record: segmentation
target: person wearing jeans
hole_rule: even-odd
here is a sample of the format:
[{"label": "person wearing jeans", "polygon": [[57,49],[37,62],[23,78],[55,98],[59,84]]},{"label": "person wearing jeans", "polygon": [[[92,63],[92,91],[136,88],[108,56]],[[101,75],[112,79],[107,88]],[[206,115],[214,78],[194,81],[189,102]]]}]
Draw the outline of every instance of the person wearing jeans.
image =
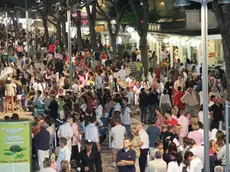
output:
[{"label": "person wearing jeans", "polygon": [[148,97],[147,93],[146,93],[144,88],[141,88],[139,96],[139,104],[141,112],[141,121],[142,123],[146,123],[147,113],[148,101]]},{"label": "person wearing jeans", "polygon": [[152,121],[155,117],[155,108],[158,107],[159,103],[159,95],[154,89],[153,91],[151,87],[149,90],[148,98],[149,112],[149,121]]},{"label": "person wearing jeans", "polygon": [[132,113],[131,109],[127,106],[128,102],[128,98],[127,97],[123,97],[122,99],[123,109],[122,107],[121,117],[121,121],[123,125],[126,129],[126,136],[130,138],[132,138],[131,131],[131,121]]},{"label": "person wearing jeans", "polygon": [[143,129],[141,124],[137,124],[136,129],[139,134],[141,141],[141,145],[139,146],[140,150],[139,164],[140,168],[140,172],[145,172],[145,170],[147,163],[147,157],[149,150],[149,136],[145,130]]}]

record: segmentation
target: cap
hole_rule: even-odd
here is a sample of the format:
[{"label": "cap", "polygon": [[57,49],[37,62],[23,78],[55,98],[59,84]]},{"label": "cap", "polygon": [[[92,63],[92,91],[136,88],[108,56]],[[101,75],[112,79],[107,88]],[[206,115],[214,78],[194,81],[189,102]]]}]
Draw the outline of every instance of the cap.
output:
[{"label": "cap", "polygon": [[92,140],[89,139],[84,142],[88,145],[91,144],[93,144]]}]

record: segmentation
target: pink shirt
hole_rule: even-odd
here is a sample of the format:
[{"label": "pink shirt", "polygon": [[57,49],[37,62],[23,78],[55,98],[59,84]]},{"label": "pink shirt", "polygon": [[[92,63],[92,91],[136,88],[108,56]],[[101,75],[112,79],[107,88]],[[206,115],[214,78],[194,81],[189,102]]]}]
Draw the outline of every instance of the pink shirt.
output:
[{"label": "pink shirt", "polygon": [[81,81],[81,85],[85,86],[86,82],[85,78],[83,77],[85,76],[81,76],[79,80]]},{"label": "pink shirt", "polygon": [[202,134],[198,131],[191,131],[193,132],[189,132],[188,137],[189,138],[191,138],[195,140],[197,146],[201,146],[201,144],[203,140]]},{"label": "pink shirt", "polygon": [[179,136],[182,137],[186,137],[188,133],[188,130],[189,122],[188,118],[183,115],[182,115],[177,119],[178,123],[179,124],[180,124],[182,128],[181,129]]}]

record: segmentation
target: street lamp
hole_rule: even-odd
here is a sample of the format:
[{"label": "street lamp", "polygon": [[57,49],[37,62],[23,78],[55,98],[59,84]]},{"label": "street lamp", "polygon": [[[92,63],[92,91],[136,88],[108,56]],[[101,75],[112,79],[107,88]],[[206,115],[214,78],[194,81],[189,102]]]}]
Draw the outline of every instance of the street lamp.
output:
[{"label": "street lamp", "polygon": [[[204,170],[205,172],[209,172],[210,170],[209,148],[209,128],[208,109],[208,74],[207,55],[207,44],[208,24],[208,16],[207,14],[208,10],[207,5],[208,3],[214,1],[212,0],[192,0],[190,1],[201,3],[201,23],[202,51],[203,60],[202,67],[202,77],[203,101],[204,122],[204,161],[205,159],[204,166]],[[180,7],[189,6],[190,4],[188,0],[176,0],[175,4],[174,5],[178,7]],[[229,171],[229,150],[228,141],[226,144],[226,155],[227,153],[226,160],[226,171]],[[230,0],[219,0],[219,4],[225,4],[230,3]],[[228,132],[228,125],[226,129],[226,135]]]},{"label": "street lamp", "polygon": [[5,44],[6,48],[6,52],[8,56],[8,40],[9,42],[8,37],[8,17],[7,6],[5,3],[5,15],[6,21],[5,19],[6,25],[6,42]]}]

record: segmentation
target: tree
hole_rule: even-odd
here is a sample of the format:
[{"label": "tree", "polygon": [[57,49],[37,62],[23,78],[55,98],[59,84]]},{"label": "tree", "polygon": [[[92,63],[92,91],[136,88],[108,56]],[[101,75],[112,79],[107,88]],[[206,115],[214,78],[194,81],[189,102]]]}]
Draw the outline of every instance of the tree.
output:
[{"label": "tree", "polygon": [[81,9],[82,8],[78,9],[78,5],[81,4],[81,0],[77,0],[77,11],[76,9],[77,15],[76,21],[77,33],[77,51],[80,52],[82,48],[82,38],[81,34],[82,36],[81,29],[82,25],[81,22],[81,18],[82,20],[81,15]]},{"label": "tree", "polygon": [[[98,14],[99,14],[104,17],[108,25],[108,29],[111,40],[111,45],[113,49],[113,53],[114,57],[116,55],[118,51],[117,44],[117,38],[120,31],[121,24],[122,18],[126,8],[128,7],[127,5],[123,7],[121,7],[120,2],[119,0],[107,0],[108,6],[108,12],[107,14],[97,2],[97,10]],[[113,28],[113,22],[112,24],[113,19],[115,21],[115,25]]]},{"label": "tree", "polygon": [[140,38],[140,46],[139,48],[141,52],[141,58],[144,69],[144,74],[147,75],[148,69],[148,54],[147,39],[148,27],[149,11],[149,7],[148,0],[142,0],[138,1],[138,4],[134,2],[136,2],[137,1],[129,0],[129,2],[134,13],[136,18],[135,23],[136,21],[136,29],[138,34]]},{"label": "tree", "polygon": [[225,72],[226,76],[227,88],[227,98],[229,102],[230,100],[230,62],[230,24],[230,4],[228,4],[222,5],[218,4],[217,0],[214,0],[212,3],[212,8],[219,26],[221,36],[222,36],[223,45],[224,55],[224,59],[226,67],[226,71]]},{"label": "tree", "polygon": [[[94,52],[97,48],[96,32],[95,30],[96,14],[96,3],[92,3],[92,4],[90,3],[86,0],[82,1],[85,3],[85,7],[87,12],[89,27],[90,33],[90,39],[91,47],[93,51]],[[90,6],[91,4],[91,8],[90,10]]]}]

